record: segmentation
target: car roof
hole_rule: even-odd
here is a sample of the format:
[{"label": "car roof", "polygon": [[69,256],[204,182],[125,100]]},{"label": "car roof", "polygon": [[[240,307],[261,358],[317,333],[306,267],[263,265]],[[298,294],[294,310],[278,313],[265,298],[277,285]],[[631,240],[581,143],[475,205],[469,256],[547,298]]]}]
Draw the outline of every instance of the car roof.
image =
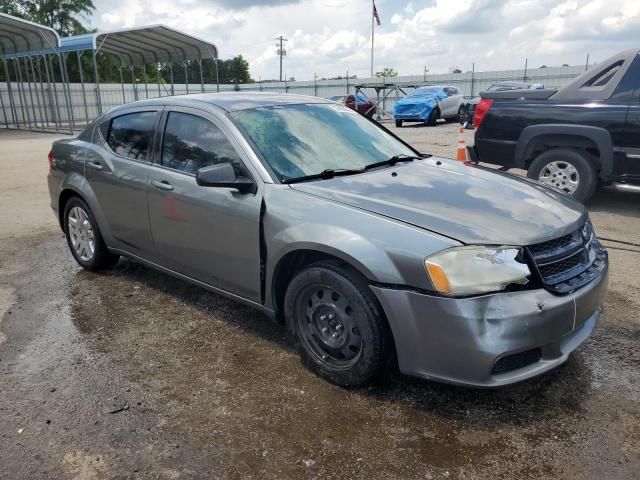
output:
[{"label": "car roof", "polygon": [[225,92],[221,93],[210,93],[163,97],[127,103],[115,108],[111,111],[127,108],[164,105],[181,106],[192,106],[201,107],[205,105],[214,106],[229,112],[254,108],[281,105],[334,103],[328,99],[304,95],[258,92]]}]

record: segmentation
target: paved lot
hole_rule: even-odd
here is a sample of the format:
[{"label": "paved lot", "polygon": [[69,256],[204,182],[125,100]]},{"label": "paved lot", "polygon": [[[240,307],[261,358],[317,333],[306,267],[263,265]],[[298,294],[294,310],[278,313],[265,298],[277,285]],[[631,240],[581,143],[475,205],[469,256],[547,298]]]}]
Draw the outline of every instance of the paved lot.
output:
[{"label": "paved lot", "polygon": [[[78,269],[49,210],[45,181],[48,147],[54,136],[1,131],[0,136],[0,448],[0,479],[64,478],[472,478],[636,478],[640,477],[640,319],[640,248],[631,244],[640,242],[640,197],[601,192],[588,205],[600,236],[630,244],[610,242],[611,280],[602,323],[592,338],[560,369],[528,382],[498,391],[474,391],[410,379],[394,373],[376,388],[349,391],[327,384],[304,369],[285,341],[283,329],[252,310],[126,260],[112,271],[93,275]],[[398,132],[421,149],[453,157],[457,137],[455,124],[402,129]]]}]

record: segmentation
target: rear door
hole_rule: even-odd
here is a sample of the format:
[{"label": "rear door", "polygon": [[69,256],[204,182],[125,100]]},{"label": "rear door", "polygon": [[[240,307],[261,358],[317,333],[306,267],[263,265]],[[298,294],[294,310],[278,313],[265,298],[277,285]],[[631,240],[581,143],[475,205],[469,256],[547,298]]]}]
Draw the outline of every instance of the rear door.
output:
[{"label": "rear door", "polygon": [[[628,112],[624,133],[621,140],[624,155],[621,160],[620,171],[621,174],[635,177],[634,180],[640,179],[640,86],[634,90]],[[640,64],[634,69],[630,69],[627,75],[636,75],[635,81],[635,85],[640,85]]]},{"label": "rear door", "polygon": [[259,181],[257,194],[241,193],[231,188],[204,187],[196,184],[195,174],[199,168],[222,162],[231,162],[237,175],[256,178],[246,166],[242,151],[230,132],[220,119],[204,111],[188,108],[168,107],[163,116],[156,162],[148,179],[148,209],[154,245],[154,259],[161,265],[200,281],[251,300],[260,301],[260,271],[259,230],[262,187]]},{"label": "rear door", "polygon": [[85,177],[95,195],[115,243],[111,246],[144,256],[151,244],[147,205],[147,180],[150,170],[155,130],[160,117],[160,108],[122,110],[104,120],[95,130],[92,148],[88,148],[85,160]]}]

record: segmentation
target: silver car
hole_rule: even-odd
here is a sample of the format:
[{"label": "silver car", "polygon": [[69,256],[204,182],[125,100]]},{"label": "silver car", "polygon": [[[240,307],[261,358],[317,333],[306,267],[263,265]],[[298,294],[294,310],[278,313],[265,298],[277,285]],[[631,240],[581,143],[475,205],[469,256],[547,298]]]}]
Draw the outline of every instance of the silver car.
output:
[{"label": "silver car", "polygon": [[495,387],[521,381],[560,365],[595,329],[607,283],[608,255],[596,238],[584,207],[563,194],[528,180],[421,154],[382,127],[344,106],[324,99],[292,95],[229,93],[160,98],[120,106],[94,121],[75,139],[56,141],[49,156],[50,168],[48,179],[51,201],[75,261],[88,270],[110,267],[122,256],[250,305],[285,323],[306,365],[326,379],[343,386],[363,385],[375,379],[395,357],[402,373],[464,385]]}]

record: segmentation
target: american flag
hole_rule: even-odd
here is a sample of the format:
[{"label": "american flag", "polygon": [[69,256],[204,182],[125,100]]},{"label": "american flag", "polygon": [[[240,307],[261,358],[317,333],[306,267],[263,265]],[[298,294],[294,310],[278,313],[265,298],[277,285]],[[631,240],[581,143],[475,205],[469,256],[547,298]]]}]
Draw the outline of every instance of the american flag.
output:
[{"label": "american flag", "polygon": [[378,26],[382,25],[375,5],[375,2],[373,2],[373,17],[374,17],[376,21]]}]

